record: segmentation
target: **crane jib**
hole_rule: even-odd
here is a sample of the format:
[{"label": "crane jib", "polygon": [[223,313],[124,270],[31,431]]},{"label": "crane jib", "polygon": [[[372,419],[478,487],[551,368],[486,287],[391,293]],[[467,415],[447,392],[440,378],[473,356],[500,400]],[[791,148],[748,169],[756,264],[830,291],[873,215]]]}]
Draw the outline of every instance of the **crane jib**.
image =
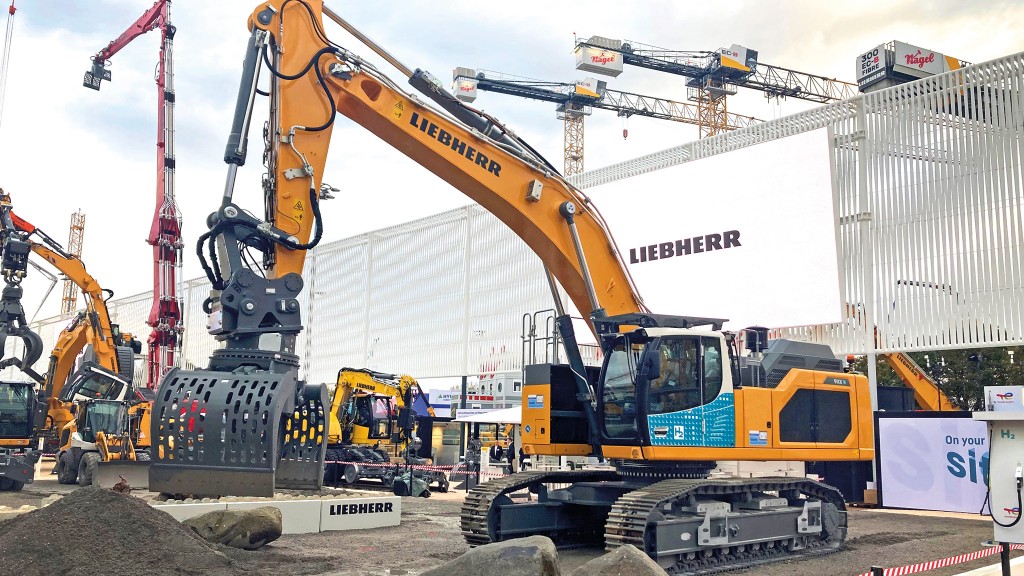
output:
[{"label": "crane jib", "polygon": [[413,112],[410,118],[410,124],[416,127],[421,131],[471,161],[482,169],[500,178],[501,165],[447,131],[425,118],[420,117],[417,112]]}]

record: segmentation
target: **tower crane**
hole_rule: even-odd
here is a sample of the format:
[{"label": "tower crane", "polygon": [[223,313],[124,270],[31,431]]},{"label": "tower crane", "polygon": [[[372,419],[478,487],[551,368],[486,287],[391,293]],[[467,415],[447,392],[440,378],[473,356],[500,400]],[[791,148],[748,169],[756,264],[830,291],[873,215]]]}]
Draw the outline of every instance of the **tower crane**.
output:
[{"label": "tower crane", "polygon": [[593,36],[576,41],[576,69],[616,77],[622,72],[624,64],[662,71],[687,77],[687,98],[697,104],[701,137],[718,134],[727,127],[726,97],[736,94],[739,86],[762,91],[769,98],[791,97],[821,103],[850,98],[859,94],[855,84],[757,62],[758,52],[735,44],[715,51],[676,51],[635,42]]},{"label": "tower crane", "polygon": [[[692,124],[700,126],[699,109],[696,105],[607,89],[606,82],[589,79],[573,83],[548,82],[488,71],[457,67],[453,72],[454,91],[458,99],[471,103],[475,100],[477,89],[556,103],[556,118],[564,121],[564,175],[571,176],[583,172],[583,119],[592,113],[593,108],[616,111],[621,118],[637,115]],[[761,121],[752,117],[726,113],[722,131],[745,127]]]},{"label": "tower crane", "polygon": [[156,81],[158,97],[157,164],[156,207],[147,242],[153,247],[154,261],[153,302],[147,323],[153,329],[148,339],[147,368],[147,388],[156,389],[163,375],[174,366],[175,356],[180,349],[182,299],[178,291],[178,284],[181,272],[181,216],[176,202],[174,181],[175,163],[173,140],[174,102],[172,44],[176,29],[170,22],[170,0],[158,0],[155,4],[113,41],[92,57],[92,68],[85,73],[83,85],[98,91],[103,80],[111,81],[109,60],[134,39],[152,30],[159,30],[161,34],[161,46]]},{"label": "tower crane", "polygon": [[[71,223],[69,229],[69,236],[67,253],[73,257],[81,259],[84,238],[85,216],[80,210],[71,214]],[[74,280],[70,278],[65,278],[64,282],[61,309],[61,314],[66,315],[75,311],[77,304],[78,287]]]}]

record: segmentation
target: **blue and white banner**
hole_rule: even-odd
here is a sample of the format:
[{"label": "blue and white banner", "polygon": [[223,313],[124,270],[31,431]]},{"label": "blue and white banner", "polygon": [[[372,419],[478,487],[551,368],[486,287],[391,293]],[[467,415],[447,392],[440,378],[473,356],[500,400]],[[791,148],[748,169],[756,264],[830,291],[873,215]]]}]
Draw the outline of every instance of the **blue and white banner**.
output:
[{"label": "blue and white banner", "polygon": [[989,450],[986,423],[967,418],[897,418],[879,417],[878,422],[878,441],[882,505],[887,507],[972,513],[979,513],[985,500],[989,463]]}]

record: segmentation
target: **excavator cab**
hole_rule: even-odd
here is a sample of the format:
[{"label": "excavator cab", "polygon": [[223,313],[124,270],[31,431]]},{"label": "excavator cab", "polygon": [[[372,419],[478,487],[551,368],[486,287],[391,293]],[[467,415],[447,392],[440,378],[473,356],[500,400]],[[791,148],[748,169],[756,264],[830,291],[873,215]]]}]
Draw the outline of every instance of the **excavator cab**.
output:
[{"label": "excavator cab", "polygon": [[76,406],[76,415],[75,422],[80,439],[83,443],[94,444],[101,436],[114,437],[127,437],[128,421],[127,402],[112,400],[91,399],[79,402]]},{"label": "excavator cab", "polygon": [[0,491],[19,490],[34,479],[34,465],[39,460],[40,452],[32,449],[32,441],[34,437],[34,418],[40,405],[36,397],[33,384],[29,382],[11,381],[0,381]]},{"label": "excavator cab", "polygon": [[606,356],[599,384],[599,408],[603,445],[667,445],[694,446],[709,445],[708,431],[721,427],[721,420],[731,417],[731,378],[722,378],[726,371],[723,362],[724,339],[720,333],[703,333],[692,330],[651,328],[609,336],[610,352]]},{"label": "excavator cab", "polygon": [[33,420],[37,402],[32,383],[15,381],[0,381],[0,446],[3,440],[22,439],[30,439],[33,434]]},{"label": "excavator cab", "polygon": [[375,394],[355,394],[351,397],[347,412],[347,422],[351,424],[343,429],[343,438],[347,436],[346,442],[357,441],[363,444],[367,439],[380,440],[391,440],[394,423],[395,406],[391,397]]},{"label": "excavator cab", "polygon": [[127,399],[131,384],[119,375],[107,370],[92,362],[85,362],[80,369],[71,376],[61,391],[59,397],[61,401],[66,403],[90,400],[110,400],[123,401]]}]

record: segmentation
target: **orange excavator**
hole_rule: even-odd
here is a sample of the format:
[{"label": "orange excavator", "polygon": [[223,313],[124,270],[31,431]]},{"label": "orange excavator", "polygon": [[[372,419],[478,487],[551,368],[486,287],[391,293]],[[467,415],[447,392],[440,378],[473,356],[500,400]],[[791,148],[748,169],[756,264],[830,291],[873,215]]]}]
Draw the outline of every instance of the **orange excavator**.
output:
[{"label": "orange excavator", "polygon": [[[225,342],[204,371],[174,371],[162,381],[154,409],[151,490],[199,495],[272,493],[276,484],[317,486],[323,459],[325,394],[299,380],[295,338],[301,328],[298,296],[305,253],[319,242],[323,228],[319,208],[331,132],[338,115],[352,120],[473,199],[512,229],[539,257],[548,273],[569,364],[528,366],[523,394],[522,445],[527,454],[597,456],[613,465],[604,470],[522,472],[486,483],[469,492],[462,510],[461,529],[470,546],[544,533],[561,545],[637,546],[671,573],[717,570],[834,551],[843,544],[848,524],[843,496],[832,487],[804,478],[708,479],[716,460],[869,460],[874,456],[871,404],[866,377],[845,373],[829,347],[782,340],[741,351],[737,335],[722,331],[724,319],[656,314],[646,308],[604,220],[589,199],[517,135],[494,118],[458,101],[430,73],[412,70],[316,0],[268,0],[253,11],[234,120],[225,155],[229,174],[220,207],[209,218],[197,249],[215,291],[207,305],[213,334]],[[265,212],[261,219],[233,203],[236,172],[245,162],[249,127],[260,94],[269,94],[263,153]],[[324,16],[336,22],[408,76],[418,95],[410,94],[365,59],[330,41],[322,26]],[[556,281],[590,323],[604,351],[601,368],[586,368],[556,289]],[[242,255],[248,248],[263,253],[262,270]],[[511,496],[525,489],[537,497],[526,503]]]},{"label": "orange excavator", "polygon": [[906,386],[913,389],[916,403],[924,411],[960,411],[942,391],[934,380],[928,376],[922,368],[908,355],[902,352],[881,353],[880,355],[892,368]]},{"label": "orange excavator", "polygon": [[147,474],[123,467],[115,468],[105,463],[147,461],[149,414],[153,392],[141,390],[133,383],[133,356],[141,351],[141,343],[112,323],[105,303],[112,295],[89,274],[80,258],[70,255],[51,237],[13,212],[9,195],[0,193],[0,238],[3,250],[3,276],[8,285],[3,294],[17,294],[17,299],[9,298],[5,306],[20,308],[21,286],[30,252],[36,254],[74,282],[82,291],[86,306],[59,335],[50,356],[47,372],[43,377],[32,370],[32,365],[42,354],[42,341],[22,322],[3,322],[6,333],[22,336],[26,342],[26,358],[18,361],[6,360],[33,378],[40,388],[33,403],[31,435],[20,440],[57,454],[57,476],[61,483],[93,484],[124,474],[132,478],[136,486],[144,485]]}]

